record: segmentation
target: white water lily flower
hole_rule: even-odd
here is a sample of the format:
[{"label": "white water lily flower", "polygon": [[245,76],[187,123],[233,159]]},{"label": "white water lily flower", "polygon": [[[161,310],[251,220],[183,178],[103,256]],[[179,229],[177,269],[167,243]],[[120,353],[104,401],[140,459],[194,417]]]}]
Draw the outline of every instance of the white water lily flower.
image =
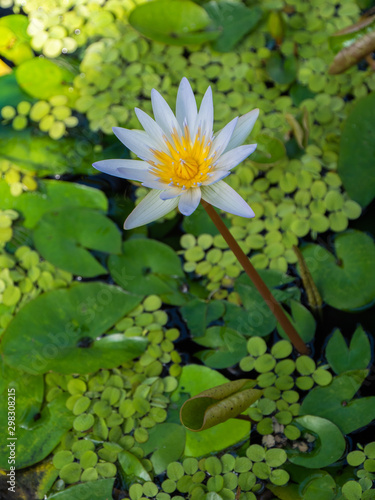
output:
[{"label": "white water lily flower", "polygon": [[236,215],[249,218],[254,217],[254,212],[241,196],[226,183],[222,179],[229,175],[231,170],[251,154],[256,148],[256,144],[241,145],[250,133],[259,114],[259,109],[254,110],[239,118],[234,119],[215,135],[213,133],[213,118],[214,114],[211,87],[207,89],[198,112],[194,94],[187,79],[183,77],[178,90],[175,115],[161,95],[154,88],[151,93],[152,104],[155,120],[139,109],[135,111],[144,131],[126,129],[118,127],[113,128],[114,133],[127,148],[135,153],[143,161],[118,159],[98,161],[92,165],[97,169],[111,175],[142,182],[142,185],[152,189],[130,214],[124,224],[124,229],[131,229],[151,222],[165,215],[178,206],[180,212],[184,215],[191,215],[202,199],[218,208]]}]

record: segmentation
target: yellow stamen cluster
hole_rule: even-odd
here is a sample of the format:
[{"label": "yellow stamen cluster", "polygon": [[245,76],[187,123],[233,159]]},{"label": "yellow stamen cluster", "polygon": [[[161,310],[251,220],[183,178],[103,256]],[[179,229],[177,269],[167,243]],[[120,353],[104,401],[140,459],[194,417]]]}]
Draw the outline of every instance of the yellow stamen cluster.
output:
[{"label": "yellow stamen cluster", "polygon": [[188,127],[184,126],[184,135],[180,136],[175,129],[172,134],[172,139],[170,142],[165,136],[165,143],[168,149],[169,153],[162,151],[152,150],[155,160],[151,171],[161,182],[185,189],[200,186],[201,183],[209,179],[215,157],[215,153],[210,155],[211,139],[204,136],[199,130],[194,139],[191,139]]}]

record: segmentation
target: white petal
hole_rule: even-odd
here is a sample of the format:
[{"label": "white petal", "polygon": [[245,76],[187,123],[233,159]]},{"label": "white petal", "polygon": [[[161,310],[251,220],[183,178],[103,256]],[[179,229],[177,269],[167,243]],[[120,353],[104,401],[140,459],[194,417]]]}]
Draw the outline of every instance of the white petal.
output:
[{"label": "white petal", "polygon": [[169,138],[174,129],[181,135],[181,130],[174,114],[169,106],[159,92],[152,88],[151,94],[151,98],[153,111],[155,119],[158,125],[159,125]]},{"label": "white petal", "polygon": [[164,201],[160,199],[161,190],[152,190],[137,206],[126,219],[124,225],[124,229],[130,229],[144,225],[149,223],[165,215],[175,208],[178,204],[178,199],[173,199]]},{"label": "white petal", "polygon": [[207,186],[217,182],[228,176],[231,173],[225,170],[218,170],[211,173],[213,174],[205,181],[203,182],[202,183],[203,186]]},{"label": "white petal", "polygon": [[156,177],[148,171],[148,165],[146,162],[137,160],[109,159],[111,160],[104,160],[96,162],[93,165],[96,169],[104,173],[118,177],[128,179],[134,180],[142,182],[151,179],[151,175],[154,179]]},{"label": "white petal", "polygon": [[118,127],[113,127],[113,131],[118,138],[125,146],[136,154],[139,158],[152,161],[154,158],[149,148],[158,149],[158,144],[150,138],[146,132],[138,130],[130,130]]},{"label": "white petal", "polygon": [[141,110],[135,107],[135,112],[139,121],[144,129],[151,138],[157,143],[159,147],[158,149],[162,150],[167,153],[169,153],[169,151],[165,144],[164,138],[165,134],[161,128],[148,114]]},{"label": "white petal", "polygon": [[183,192],[179,200],[178,206],[179,210],[183,215],[188,216],[192,214],[195,210],[199,204],[201,199],[201,192],[200,188],[190,188]]},{"label": "white petal", "polygon": [[168,188],[168,184],[166,184],[156,179],[158,178],[153,174],[151,174],[152,177],[146,180],[141,184],[144,186],[153,189],[163,190]]},{"label": "white petal", "polygon": [[196,123],[192,135],[193,137],[197,132],[199,127],[202,134],[206,136],[206,138],[210,138],[212,134],[214,113],[213,106],[212,91],[209,86],[203,98],[196,121]]},{"label": "white petal", "polygon": [[225,152],[232,149],[243,144],[250,133],[258,117],[259,113],[259,109],[255,109],[250,112],[242,116],[238,120],[237,125],[229,142],[227,146]]},{"label": "white petal", "polygon": [[221,181],[209,186],[204,186],[201,188],[202,192],[202,198],[207,202],[215,206],[220,209],[233,214],[248,218],[251,218],[255,216],[254,212],[241,196],[227,184],[223,181]]},{"label": "white petal", "polygon": [[251,144],[249,145],[245,145],[237,147],[231,150],[224,153],[215,164],[215,170],[230,170],[235,167],[245,159],[252,153],[256,150],[257,144]]},{"label": "white petal", "polygon": [[183,193],[183,192],[182,188],[172,187],[174,188],[167,189],[160,194],[160,199],[165,200],[175,198]]},{"label": "white petal", "polygon": [[215,138],[212,144],[210,152],[212,153],[216,153],[216,159],[220,156],[226,148],[230,140],[234,130],[238,121],[238,117],[227,124],[219,133]]},{"label": "white petal", "polygon": [[176,108],[176,117],[182,130],[183,128],[185,119],[190,130],[192,130],[196,120],[197,114],[197,107],[195,97],[189,82],[185,76],[181,81],[178,91],[177,95]]}]

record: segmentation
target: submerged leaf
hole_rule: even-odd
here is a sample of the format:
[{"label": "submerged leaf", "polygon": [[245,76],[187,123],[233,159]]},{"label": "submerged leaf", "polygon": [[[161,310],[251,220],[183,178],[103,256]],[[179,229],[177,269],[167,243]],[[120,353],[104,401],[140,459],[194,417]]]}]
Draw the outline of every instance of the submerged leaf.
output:
[{"label": "submerged leaf", "polygon": [[243,412],[258,399],[262,396],[262,391],[253,388],[256,383],[254,380],[240,379],[240,380],[229,382],[205,391],[191,398],[184,403],[180,411],[180,417],[181,421],[189,430],[197,432],[204,430],[226,421],[239,415]]}]

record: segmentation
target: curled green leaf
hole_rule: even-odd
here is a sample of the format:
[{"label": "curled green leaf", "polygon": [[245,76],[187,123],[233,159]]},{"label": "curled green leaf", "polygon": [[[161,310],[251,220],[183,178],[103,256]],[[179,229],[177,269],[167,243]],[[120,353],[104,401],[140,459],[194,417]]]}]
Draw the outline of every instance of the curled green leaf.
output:
[{"label": "curled green leaf", "polygon": [[180,413],[180,419],[183,425],[192,431],[197,432],[208,429],[214,426],[236,417],[246,410],[252,404],[261,397],[262,391],[254,388],[256,381],[245,379],[240,380],[229,382],[202,392],[186,401],[181,408]]}]

